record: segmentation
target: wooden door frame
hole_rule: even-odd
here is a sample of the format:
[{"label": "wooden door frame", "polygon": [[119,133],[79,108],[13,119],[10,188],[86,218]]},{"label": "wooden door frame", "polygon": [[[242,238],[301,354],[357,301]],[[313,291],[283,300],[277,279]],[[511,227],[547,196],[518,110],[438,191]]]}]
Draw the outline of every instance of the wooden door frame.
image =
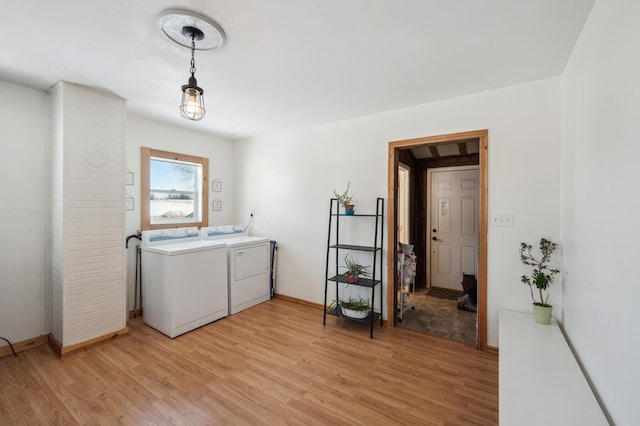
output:
[{"label": "wooden door frame", "polygon": [[477,346],[478,350],[487,351],[487,237],[488,229],[488,129],[474,131],[448,134],[389,142],[388,179],[388,194],[387,227],[388,233],[387,244],[387,323],[389,327],[395,327],[396,291],[397,238],[395,230],[396,220],[396,198],[398,155],[398,150],[425,145],[440,144],[462,140],[479,139],[480,197],[478,256],[478,304],[477,321],[478,325]]}]

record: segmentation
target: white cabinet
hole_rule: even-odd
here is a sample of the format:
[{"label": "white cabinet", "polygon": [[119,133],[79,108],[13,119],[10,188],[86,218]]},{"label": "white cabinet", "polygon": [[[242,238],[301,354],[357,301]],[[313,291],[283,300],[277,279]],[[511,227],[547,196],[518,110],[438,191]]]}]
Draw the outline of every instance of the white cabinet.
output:
[{"label": "white cabinet", "polygon": [[552,319],[552,325],[542,325],[535,322],[533,315],[507,311],[499,311],[499,425],[511,426],[558,425],[568,426],[609,425],[556,321]]}]

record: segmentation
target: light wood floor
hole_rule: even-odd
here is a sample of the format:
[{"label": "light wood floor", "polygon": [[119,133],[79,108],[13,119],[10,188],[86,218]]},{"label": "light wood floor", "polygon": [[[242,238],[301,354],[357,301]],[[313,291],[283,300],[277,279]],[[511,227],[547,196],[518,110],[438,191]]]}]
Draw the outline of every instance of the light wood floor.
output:
[{"label": "light wood floor", "polygon": [[129,336],[59,360],[47,345],[0,359],[0,425],[41,424],[128,424],[132,425],[165,424],[194,425],[217,424],[312,424],[393,425],[397,424],[444,425],[489,425],[498,423],[498,356],[476,351],[474,347],[409,330],[376,326],[372,341],[366,326],[335,317],[327,318],[327,326],[323,327],[321,310],[276,299],[173,339],[167,337],[143,324],[139,318],[129,321]]}]

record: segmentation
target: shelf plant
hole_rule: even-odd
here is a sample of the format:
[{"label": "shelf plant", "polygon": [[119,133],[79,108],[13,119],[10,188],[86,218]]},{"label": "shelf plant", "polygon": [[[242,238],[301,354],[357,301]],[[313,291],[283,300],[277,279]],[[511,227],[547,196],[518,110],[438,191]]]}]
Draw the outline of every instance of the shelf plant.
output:
[{"label": "shelf plant", "polygon": [[368,269],[369,267],[360,264],[354,261],[348,253],[345,257],[345,263],[347,270],[342,274],[345,276],[347,283],[357,283],[360,277],[365,278],[370,276]]},{"label": "shelf plant", "polygon": [[361,319],[367,317],[372,308],[371,307],[369,299],[359,298],[354,298],[356,299],[350,297],[348,301],[338,301],[341,308],[343,315],[353,318]]},{"label": "shelf plant", "polygon": [[345,210],[345,214],[352,215],[354,211],[353,196],[349,194],[350,184],[349,180],[346,190],[342,194],[338,194],[336,190],[333,191],[335,196],[339,203]]},{"label": "shelf plant", "polygon": [[[549,295],[548,288],[553,282],[555,277],[560,271],[549,266],[552,256],[557,247],[557,244],[541,237],[539,245],[540,256],[532,254],[533,246],[524,242],[521,242],[519,251],[521,260],[524,265],[531,267],[531,271],[530,275],[521,275],[521,282],[529,286],[533,302],[534,314],[536,322],[543,324],[550,324],[552,312],[552,306],[548,302]],[[537,290],[538,299],[537,300],[534,291],[534,285]]]}]

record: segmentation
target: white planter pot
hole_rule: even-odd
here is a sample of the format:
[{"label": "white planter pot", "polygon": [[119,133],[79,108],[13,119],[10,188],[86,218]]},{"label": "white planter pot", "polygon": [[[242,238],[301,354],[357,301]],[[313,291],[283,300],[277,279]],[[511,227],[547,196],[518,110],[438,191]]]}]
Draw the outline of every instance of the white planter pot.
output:
[{"label": "white planter pot", "polygon": [[547,307],[533,304],[534,316],[536,322],[540,324],[549,325],[551,321],[552,313],[552,306]]},{"label": "white planter pot", "polygon": [[355,319],[363,319],[367,317],[368,315],[368,311],[357,311],[349,309],[346,308],[341,306],[342,314],[347,317]]}]

